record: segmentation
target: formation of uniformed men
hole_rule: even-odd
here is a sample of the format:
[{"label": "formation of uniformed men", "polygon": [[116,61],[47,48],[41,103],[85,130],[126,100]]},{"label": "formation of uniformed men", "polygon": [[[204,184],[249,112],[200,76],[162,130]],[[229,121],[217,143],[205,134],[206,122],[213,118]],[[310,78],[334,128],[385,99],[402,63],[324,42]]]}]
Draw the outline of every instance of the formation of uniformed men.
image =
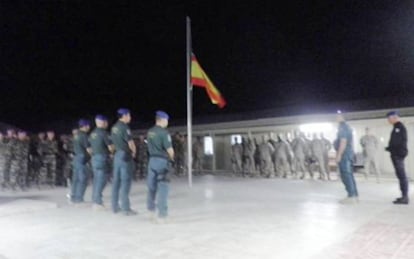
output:
[{"label": "formation of uniformed men", "polygon": [[[172,170],[170,165],[174,162],[175,158],[172,139],[166,129],[169,118],[168,114],[162,111],[156,111],[156,125],[148,131],[147,137],[140,135],[136,143],[133,139],[129,126],[131,119],[131,114],[128,109],[122,108],[117,111],[118,120],[108,133],[108,119],[102,115],[96,115],[95,120],[95,129],[90,133],[91,125],[89,121],[83,119],[79,120],[79,129],[73,133],[73,166],[71,183],[70,202],[76,205],[84,205],[84,197],[90,173],[88,165],[90,161],[93,177],[92,188],[92,209],[97,210],[105,210],[102,194],[112,170],[112,184],[111,209],[113,213],[121,213],[127,216],[136,215],[136,211],[131,208],[129,196],[132,181],[135,176],[142,177],[146,176],[148,189],[147,200],[147,208],[157,222],[164,222],[168,214],[168,208],[167,201],[169,189],[169,174]],[[71,148],[66,144],[65,149]]]},{"label": "formation of uniformed men", "polygon": [[328,154],[332,147],[331,143],[321,135],[314,134],[312,140],[305,137],[304,133],[296,132],[293,141],[282,135],[277,136],[276,140],[266,136],[262,136],[261,144],[255,140],[243,138],[240,144],[235,138],[234,143],[231,148],[231,161],[234,174],[246,176],[255,176],[259,175],[266,178],[279,177],[287,178],[289,176],[304,178],[308,172],[311,178],[314,178],[314,171],[319,171],[319,178],[323,180],[330,179],[329,170],[329,159]]},{"label": "formation of uniformed men", "polygon": [[16,131],[10,128],[5,136],[0,132],[0,183],[2,189],[25,189],[33,185],[40,187],[45,185],[49,186],[62,185],[66,187],[68,175],[66,167],[70,166],[70,152],[69,148],[71,141],[71,137],[62,134],[59,143],[55,138],[55,134],[52,130],[45,133],[40,133],[36,136],[29,137],[25,131]]},{"label": "formation of uniformed men", "polygon": [[[111,206],[114,213],[121,213],[134,216],[137,212],[130,208],[129,194],[132,180],[146,177],[148,190],[147,209],[156,216],[156,220],[163,220],[168,214],[167,200],[169,189],[169,173],[174,172],[179,176],[185,173],[186,144],[185,137],[177,132],[172,138],[166,129],[170,117],[163,111],[156,112],[156,125],[148,131],[147,137],[141,134],[137,140],[133,139],[128,125],[132,119],[129,109],[118,109],[118,120],[108,133],[108,119],[102,115],[96,115],[94,130],[90,133],[91,125],[89,121],[83,119],[79,120],[79,128],[72,130],[72,136],[62,135],[58,142],[53,131],[38,134],[36,138],[30,138],[25,131],[8,130],[6,136],[0,133],[0,183],[2,189],[24,189],[35,183],[39,187],[43,185],[63,185],[71,188],[68,196],[72,204],[83,204],[88,181],[93,178],[92,200],[94,210],[105,209],[102,196],[106,183],[112,179],[112,195]],[[340,202],[351,203],[358,202],[358,192],[352,170],[353,151],[352,142],[352,131],[340,113],[338,119],[339,125],[337,138],[333,145],[321,134],[314,134],[311,139],[301,132],[296,132],[292,140],[289,135],[278,135],[276,139],[263,135],[260,144],[256,139],[244,138],[235,138],[231,147],[231,161],[234,174],[244,176],[281,177],[285,178],[289,176],[306,178],[307,172],[312,179],[317,171],[321,180],[330,180],[329,153],[333,146],[336,151],[336,158],[341,178],[349,195]],[[389,122],[395,126],[387,149],[390,153],[400,184],[402,196],[393,202],[397,204],[408,204],[408,182],[404,167],[404,159],[407,154],[407,143],[406,130],[395,111],[387,115]],[[378,146],[378,139],[366,127],[366,134],[359,140],[363,150],[366,177],[373,171],[379,181],[380,174],[376,157]],[[203,170],[204,149],[202,140],[199,135],[192,145],[194,154],[192,163],[196,174],[201,174]]]}]

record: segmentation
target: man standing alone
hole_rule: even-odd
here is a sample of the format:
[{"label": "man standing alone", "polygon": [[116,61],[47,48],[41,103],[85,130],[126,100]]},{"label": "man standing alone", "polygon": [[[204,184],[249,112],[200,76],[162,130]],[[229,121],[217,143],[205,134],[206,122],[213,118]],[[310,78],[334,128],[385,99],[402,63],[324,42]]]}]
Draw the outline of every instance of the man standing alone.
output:
[{"label": "man standing alone", "polygon": [[353,135],[352,130],[346,122],[342,114],[338,114],[337,119],[339,126],[336,140],[334,144],[335,150],[337,151],[336,160],[338,164],[339,169],[341,178],[345,186],[348,196],[344,199],[340,201],[340,203],[347,204],[353,204],[358,202],[358,193],[356,184],[352,169],[353,147]]},{"label": "man standing alone", "polygon": [[385,150],[391,153],[391,159],[396,172],[396,175],[399,181],[402,197],[396,199],[393,203],[396,204],[409,204],[408,189],[408,181],[405,170],[404,160],[408,153],[407,142],[407,132],[405,126],[401,123],[399,115],[396,111],[392,111],[387,114],[388,122],[393,125],[393,128],[388,146]]}]

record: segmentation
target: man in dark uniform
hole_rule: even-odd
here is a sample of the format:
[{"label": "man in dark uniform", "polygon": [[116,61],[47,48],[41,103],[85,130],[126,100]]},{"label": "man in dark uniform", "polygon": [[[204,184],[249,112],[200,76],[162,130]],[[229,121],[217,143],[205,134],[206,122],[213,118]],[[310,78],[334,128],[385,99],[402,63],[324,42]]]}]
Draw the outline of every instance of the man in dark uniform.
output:
[{"label": "man in dark uniform", "polygon": [[[122,108],[117,111],[119,121],[111,128],[111,138],[115,148],[115,152],[113,170],[112,204],[112,209],[114,213],[122,211],[124,215],[128,216],[137,214],[138,213],[130,208],[129,194],[131,185],[134,163],[133,159],[136,154],[136,147],[131,135],[130,129],[128,125],[131,120],[130,110]],[[121,201],[119,206],[119,195]]]},{"label": "man in dark uniform", "polygon": [[96,127],[91,133],[89,137],[89,141],[91,146],[92,154],[92,167],[94,176],[93,179],[93,192],[92,197],[93,205],[93,209],[97,210],[101,209],[105,209],[103,205],[102,197],[102,193],[104,188],[106,184],[106,180],[109,173],[109,156],[113,149],[112,141],[110,140],[109,135],[106,129],[108,125],[107,118],[102,115],[97,115],[95,118]]},{"label": "man in dark uniform", "polygon": [[[147,199],[147,208],[155,217],[156,206],[158,210],[158,218],[156,218],[158,223],[165,223],[165,220],[168,215],[168,209],[167,200],[169,189],[169,184],[168,173],[170,168],[169,161],[174,161],[174,150],[173,150],[171,137],[166,129],[168,125],[169,115],[162,111],[156,111],[156,125],[149,130],[147,136],[149,156],[150,156],[147,179],[148,194]],[[154,202],[157,197],[157,203]]]},{"label": "man in dark uniform", "polygon": [[84,202],[84,196],[87,184],[88,175],[88,171],[87,164],[89,160],[89,153],[90,151],[89,146],[90,146],[87,133],[89,132],[90,128],[90,124],[88,120],[82,119],[79,122],[79,131],[75,136],[73,142],[74,148],[73,171],[71,191],[71,201],[74,203],[80,203]]},{"label": "man in dark uniform", "polygon": [[391,159],[396,172],[396,175],[399,181],[400,188],[402,195],[402,197],[396,199],[393,203],[396,204],[409,204],[408,189],[408,180],[406,175],[404,162],[405,158],[408,154],[407,141],[407,132],[405,127],[400,120],[398,112],[392,111],[387,114],[388,122],[393,125],[393,129],[390,140],[388,146],[385,150],[391,153]]},{"label": "man in dark uniform", "polygon": [[353,134],[352,130],[346,122],[342,114],[338,112],[337,119],[339,126],[337,136],[337,138],[334,144],[335,149],[337,152],[336,157],[336,161],[338,165],[342,181],[348,194],[346,198],[340,201],[340,203],[345,204],[353,204],[358,203],[358,192],[352,168],[352,161],[354,153],[353,150]]}]

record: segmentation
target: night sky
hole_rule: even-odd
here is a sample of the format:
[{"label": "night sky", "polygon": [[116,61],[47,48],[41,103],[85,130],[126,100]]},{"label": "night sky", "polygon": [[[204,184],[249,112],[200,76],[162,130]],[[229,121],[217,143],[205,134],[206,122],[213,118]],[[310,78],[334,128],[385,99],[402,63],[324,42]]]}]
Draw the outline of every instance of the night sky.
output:
[{"label": "night sky", "polygon": [[0,121],[31,130],[41,129],[52,123],[72,123],[80,117],[92,117],[99,112],[114,117],[117,107],[131,108],[136,123],[152,121],[154,110],[165,109],[173,118],[182,119],[186,116],[185,16],[189,15],[192,20],[193,49],[199,61],[229,104],[222,110],[212,105],[203,89],[194,89],[194,115],[199,116],[224,113],[235,113],[279,107],[303,106],[329,102],[412,96],[414,84],[414,1],[333,1],[322,1],[229,1],[147,1],[112,3],[100,1],[0,1],[0,101]]}]

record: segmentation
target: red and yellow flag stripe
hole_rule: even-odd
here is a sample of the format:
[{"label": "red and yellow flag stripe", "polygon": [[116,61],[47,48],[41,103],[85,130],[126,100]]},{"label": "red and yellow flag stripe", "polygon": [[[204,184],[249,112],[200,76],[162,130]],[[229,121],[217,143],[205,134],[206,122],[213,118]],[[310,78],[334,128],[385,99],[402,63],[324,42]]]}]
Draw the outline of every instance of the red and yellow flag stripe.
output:
[{"label": "red and yellow flag stripe", "polygon": [[219,90],[217,89],[204,71],[197,60],[194,54],[192,55],[191,70],[191,78],[192,84],[196,86],[205,88],[208,95],[212,103],[217,105],[221,108],[223,108],[226,104],[226,102]]}]

